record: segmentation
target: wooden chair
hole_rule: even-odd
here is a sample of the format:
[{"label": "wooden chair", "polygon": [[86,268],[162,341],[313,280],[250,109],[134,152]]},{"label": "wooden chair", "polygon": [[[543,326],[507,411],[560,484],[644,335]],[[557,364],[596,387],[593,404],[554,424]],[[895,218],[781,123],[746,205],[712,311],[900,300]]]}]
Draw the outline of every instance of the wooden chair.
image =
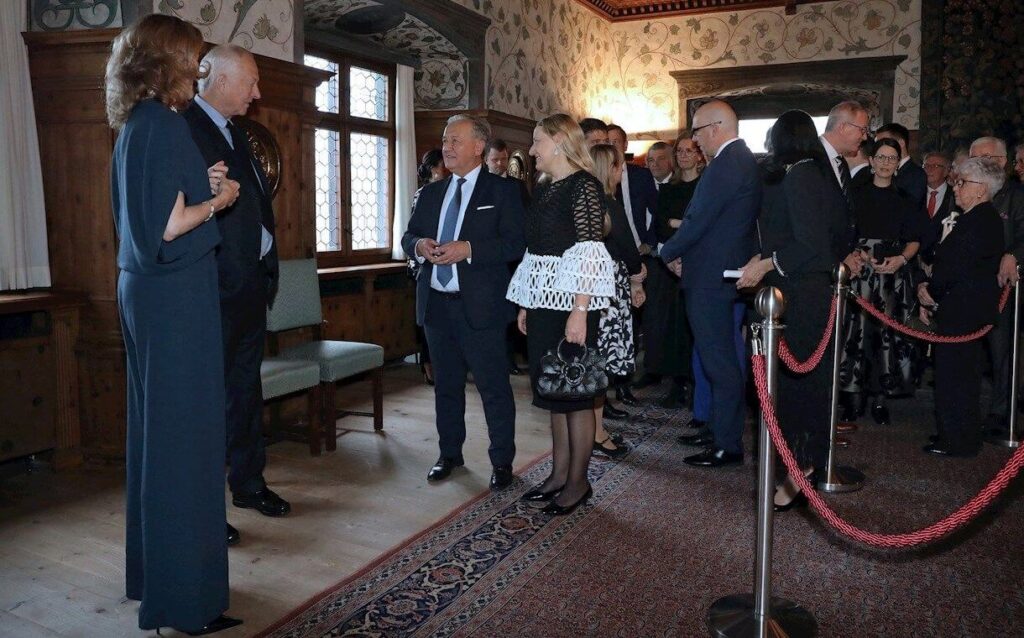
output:
[{"label": "wooden chair", "polygon": [[[318,366],[321,389],[320,420],[327,451],[336,449],[337,418],[346,415],[372,416],[375,431],[383,430],[383,373],[384,351],[380,345],[357,342],[322,340],[323,319],[315,259],[301,259],[281,261],[278,291],[273,307],[268,311],[268,329],[270,333],[270,354],[282,360],[312,362]],[[372,384],[373,400],[373,413],[335,409],[336,382],[364,374],[368,376]],[[314,340],[278,351],[276,332],[311,326],[314,333]],[[319,452],[319,437],[316,445]]]},{"label": "wooden chair", "polygon": [[[308,391],[308,405],[305,437],[309,442],[311,454],[320,455],[320,441],[323,429],[321,423],[322,390],[319,367],[315,362],[292,360],[284,360],[274,357],[265,357],[261,365],[261,382],[264,402],[295,393]],[[281,428],[276,409],[272,413],[272,425],[276,428]]]}]

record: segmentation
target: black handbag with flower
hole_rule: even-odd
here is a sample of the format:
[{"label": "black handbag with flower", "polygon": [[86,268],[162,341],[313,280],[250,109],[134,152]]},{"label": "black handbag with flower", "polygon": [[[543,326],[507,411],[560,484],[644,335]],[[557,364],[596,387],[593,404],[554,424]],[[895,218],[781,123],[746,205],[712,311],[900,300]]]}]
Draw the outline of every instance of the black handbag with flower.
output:
[{"label": "black handbag with flower", "polygon": [[593,349],[589,349],[585,346],[575,346],[575,351],[567,356],[563,355],[563,346],[568,344],[563,338],[556,347],[550,350],[540,359],[540,371],[537,381],[537,390],[540,396],[552,400],[579,400],[592,398],[608,388],[608,379],[605,369],[606,360]]}]

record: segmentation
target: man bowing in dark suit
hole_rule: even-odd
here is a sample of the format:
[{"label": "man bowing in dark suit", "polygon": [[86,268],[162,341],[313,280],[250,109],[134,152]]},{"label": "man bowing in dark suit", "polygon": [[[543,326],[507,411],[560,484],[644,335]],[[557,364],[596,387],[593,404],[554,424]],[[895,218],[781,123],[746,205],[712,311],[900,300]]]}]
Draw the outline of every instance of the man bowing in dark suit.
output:
[{"label": "man bowing in dark suit", "polygon": [[[290,505],[266,486],[263,474],[266,458],[261,430],[263,402],[260,375],[266,325],[266,310],[276,291],[278,260],[274,237],[275,224],[269,184],[260,164],[254,159],[245,136],[231,121],[232,117],[244,115],[253,100],[259,99],[259,72],[252,54],[236,45],[220,45],[210,50],[201,62],[209,68],[208,75],[199,81],[199,94],[184,113],[194,139],[208,165],[216,168],[210,175],[214,181],[225,173],[241,185],[237,202],[216,217],[222,240],[217,254],[225,364],[228,471],[228,482],[235,506],[255,509],[266,516],[282,516],[290,512]],[[238,532],[228,524],[229,543],[238,542]]]},{"label": "man bowing in dark suit", "polygon": [[417,276],[417,324],[422,325],[431,351],[435,380],[436,423],[439,435],[440,457],[426,476],[429,481],[445,480],[455,467],[463,465],[462,447],[466,437],[465,412],[465,391],[467,372],[471,372],[482,399],[490,441],[488,452],[493,469],[489,487],[495,491],[508,487],[513,479],[515,405],[508,374],[505,339],[508,324],[514,319],[514,307],[505,298],[510,279],[509,263],[521,259],[525,251],[524,212],[518,188],[513,182],[482,169],[482,155],[490,134],[488,124],[468,116],[458,114],[449,119],[441,140],[445,166],[452,174],[448,179],[429,184],[421,190],[402,243],[403,249],[422,264]]},{"label": "man bowing in dark suit", "polygon": [[699,108],[692,118],[692,138],[710,161],[683,216],[680,228],[662,247],[660,256],[681,278],[681,287],[685,292],[686,311],[694,337],[694,342],[711,385],[712,407],[710,422],[711,438],[703,443],[711,445],[704,451],[684,459],[690,465],[712,467],[741,463],[743,459],[742,436],[744,421],[744,376],[736,354],[733,304],[736,297],[735,283],[723,278],[723,271],[741,268],[757,248],[756,223],[761,204],[761,181],[756,159],[738,134],[738,122],[734,110],[725,102],[711,101]]}]

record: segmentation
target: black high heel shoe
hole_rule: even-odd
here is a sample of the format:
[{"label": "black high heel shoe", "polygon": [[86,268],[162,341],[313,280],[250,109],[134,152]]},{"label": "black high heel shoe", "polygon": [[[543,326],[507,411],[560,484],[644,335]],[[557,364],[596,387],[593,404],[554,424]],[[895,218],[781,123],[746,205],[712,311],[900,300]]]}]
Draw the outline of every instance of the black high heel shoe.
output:
[{"label": "black high heel shoe", "polygon": [[562,486],[547,492],[542,491],[539,487],[533,489],[523,494],[520,498],[521,501],[533,503],[550,501],[552,499],[562,490],[564,486]]},{"label": "black high heel shoe", "polygon": [[593,495],[592,487],[588,485],[588,488],[582,497],[573,504],[565,506],[559,505],[553,501],[543,508],[540,512],[553,516],[561,516],[568,515],[581,505],[586,503]]},{"label": "black high heel shoe", "polygon": [[773,504],[773,508],[774,512],[785,512],[797,507],[802,508],[808,506],[808,499],[802,490],[797,495],[792,498],[787,504],[783,505]]}]

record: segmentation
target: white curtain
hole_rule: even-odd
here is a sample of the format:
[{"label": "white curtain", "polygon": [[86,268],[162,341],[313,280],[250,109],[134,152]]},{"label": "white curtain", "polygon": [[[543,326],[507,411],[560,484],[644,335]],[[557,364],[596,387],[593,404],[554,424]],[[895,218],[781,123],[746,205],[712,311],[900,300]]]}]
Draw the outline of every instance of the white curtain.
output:
[{"label": "white curtain", "polygon": [[396,105],[396,139],[394,220],[392,232],[393,238],[393,248],[392,255],[394,259],[404,259],[405,255],[400,243],[411,216],[411,207],[417,187],[417,165],[414,123],[414,68],[397,64],[397,84],[395,93]]},{"label": "white curtain", "polygon": [[0,1],[0,290],[11,290],[51,286],[48,256],[43,188],[36,125],[29,72],[27,50],[21,35],[27,27],[26,2]]}]

